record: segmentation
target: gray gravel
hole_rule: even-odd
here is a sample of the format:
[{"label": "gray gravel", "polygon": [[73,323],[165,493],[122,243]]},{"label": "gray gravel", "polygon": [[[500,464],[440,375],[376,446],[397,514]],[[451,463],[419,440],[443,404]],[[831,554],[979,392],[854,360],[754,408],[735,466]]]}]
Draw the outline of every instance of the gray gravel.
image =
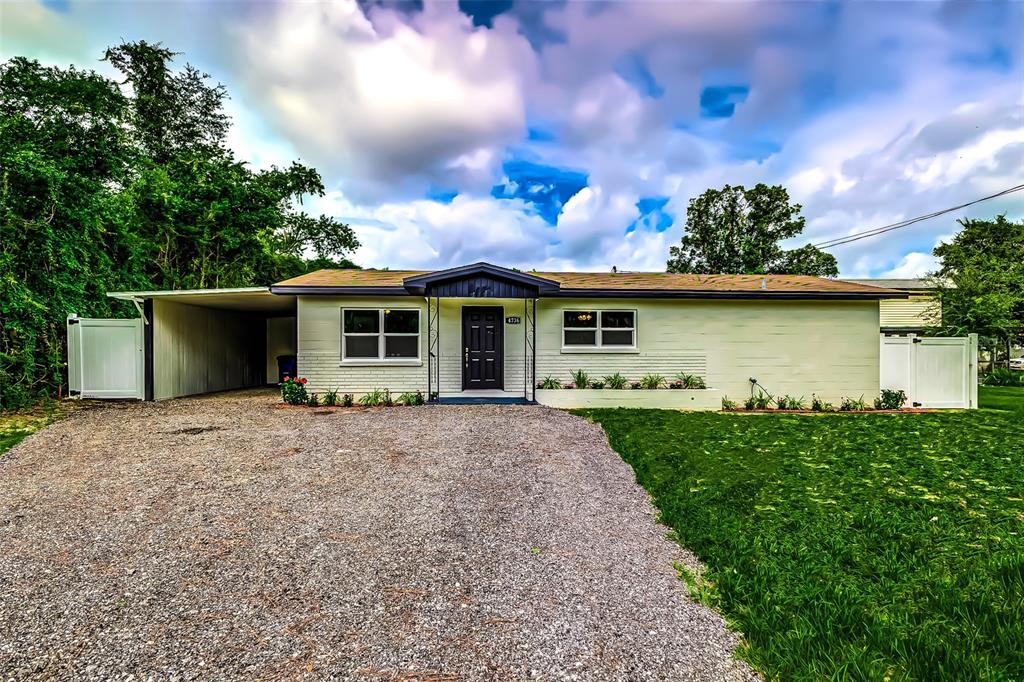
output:
[{"label": "gray gravel", "polygon": [[269,393],[251,392],[156,404],[116,404],[85,410],[35,435],[0,458],[0,670],[2,677],[226,679],[287,677],[424,680],[517,679],[749,679],[753,673],[730,656],[738,640],[716,613],[689,600],[672,564],[695,561],[666,538],[645,493],[595,424],[552,409],[510,406],[453,406],[336,411],[281,408]]}]

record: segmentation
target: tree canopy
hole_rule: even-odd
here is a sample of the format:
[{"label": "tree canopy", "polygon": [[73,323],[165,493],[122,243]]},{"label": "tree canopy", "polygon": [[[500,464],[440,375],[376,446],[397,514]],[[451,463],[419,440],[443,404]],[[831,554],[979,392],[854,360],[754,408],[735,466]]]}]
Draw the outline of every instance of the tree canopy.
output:
[{"label": "tree canopy", "polygon": [[72,312],[87,316],[135,315],[134,309],[105,298],[109,290],[223,287],[264,285],[321,267],[354,267],[346,257],[359,245],[350,227],[330,217],[305,215],[300,206],[303,196],[324,194],[320,173],[299,163],[257,172],[235,157],[225,142],[231,124],[224,110],[226,90],[189,65],[175,72],[171,65],[176,54],[160,45],[137,41],[108,49],[104,58],[124,76],[120,83],[88,70],[47,66],[18,56],[0,65],[0,407],[19,406],[65,383],[65,317]]},{"label": "tree canopy", "polygon": [[783,249],[778,242],[801,234],[805,223],[799,204],[791,204],[787,190],[781,186],[770,186],[760,183],[752,188],[727,185],[721,189],[710,189],[689,201],[684,235],[679,245],[671,247],[666,270],[679,273],[754,274],[795,274],[825,276],[835,276],[839,273],[836,258],[810,245],[790,250]]},{"label": "tree canopy", "polygon": [[942,332],[953,335],[976,333],[991,340],[999,340],[1004,347],[1024,335],[1024,220],[1016,222],[1007,220],[1004,214],[991,220],[963,219],[958,221],[963,229],[950,241],[935,246],[934,255],[941,260],[935,276],[942,308]]}]

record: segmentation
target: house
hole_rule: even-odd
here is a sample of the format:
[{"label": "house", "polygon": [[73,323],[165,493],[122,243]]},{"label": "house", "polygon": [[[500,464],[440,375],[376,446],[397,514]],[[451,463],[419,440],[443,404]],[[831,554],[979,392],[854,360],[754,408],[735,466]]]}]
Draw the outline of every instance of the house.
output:
[{"label": "house", "polygon": [[[382,387],[394,392],[417,391],[442,400],[484,398],[565,404],[569,391],[538,391],[537,384],[548,376],[567,383],[573,370],[584,369],[594,378],[618,372],[633,381],[652,373],[671,378],[681,372],[703,376],[708,392],[646,391],[647,406],[717,408],[723,395],[740,400],[751,394],[753,378],[770,393],[838,400],[844,396],[875,396],[879,389],[879,303],[908,297],[908,293],[852,282],[788,275],[693,275],[658,273],[525,272],[481,263],[437,271],[322,270],[262,288],[163,292],[113,292],[109,296],[136,301],[145,316],[145,395],[152,400],[276,382],[276,356],[296,355],[298,374],[307,378],[312,391],[336,390],[358,394]],[[603,391],[598,404],[632,404],[642,392]]]},{"label": "house", "polygon": [[883,299],[880,303],[880,326],[882,334],[893,335],[920,334],[928,329],[940,325],[942,317],[941,303],[937,296],[935,282],[925,279],[844,279],[844,281],[889,289],[907,294],[906,298]]}]

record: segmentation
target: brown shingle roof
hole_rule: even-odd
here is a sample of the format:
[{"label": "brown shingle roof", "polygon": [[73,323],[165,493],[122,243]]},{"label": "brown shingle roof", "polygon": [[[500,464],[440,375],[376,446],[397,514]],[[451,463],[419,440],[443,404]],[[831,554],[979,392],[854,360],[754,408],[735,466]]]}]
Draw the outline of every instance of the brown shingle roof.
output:
[{"label": "brown shingle roof", "polygon": [[[528,274],[559,282],[562,295],[572,291],[619,290],[634,293],[644,291],[662,293],[667,292],[750,293],[770,296],[774,293],[812,294],[819,293],[828,295],[843,294],[902,297],[898,292],[858,283],[809,276],[791,275],[705,275],[641,272],[598,273],[588,272],[543,272],[529,271]],[[275,287],[340,287],[402,287],[405,278],[423,274],[430,271],[386,270],[321,270],[274,284]]]}]

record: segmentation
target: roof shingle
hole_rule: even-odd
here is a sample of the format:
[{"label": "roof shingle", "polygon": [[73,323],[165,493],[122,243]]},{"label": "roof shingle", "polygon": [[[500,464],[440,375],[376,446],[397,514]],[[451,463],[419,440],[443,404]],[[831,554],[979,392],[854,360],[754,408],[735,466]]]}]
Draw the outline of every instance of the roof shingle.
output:
[{"label": "roof shingle", "polygon": [[[562,295],[572,291],[613,290],[663,292],[755,293],[769,295],[773,293],[802,293],[882,295],[899,293],[860,283],[798,275],[759,275],[683,274],[648,272],[547,272],[529,271],[528,274],[559,282]],[[430,272],[415,270],[321,270],[277,283],[274,287],[311,287],[320,288],[390,287],[401,288],[405,278]]]}]

